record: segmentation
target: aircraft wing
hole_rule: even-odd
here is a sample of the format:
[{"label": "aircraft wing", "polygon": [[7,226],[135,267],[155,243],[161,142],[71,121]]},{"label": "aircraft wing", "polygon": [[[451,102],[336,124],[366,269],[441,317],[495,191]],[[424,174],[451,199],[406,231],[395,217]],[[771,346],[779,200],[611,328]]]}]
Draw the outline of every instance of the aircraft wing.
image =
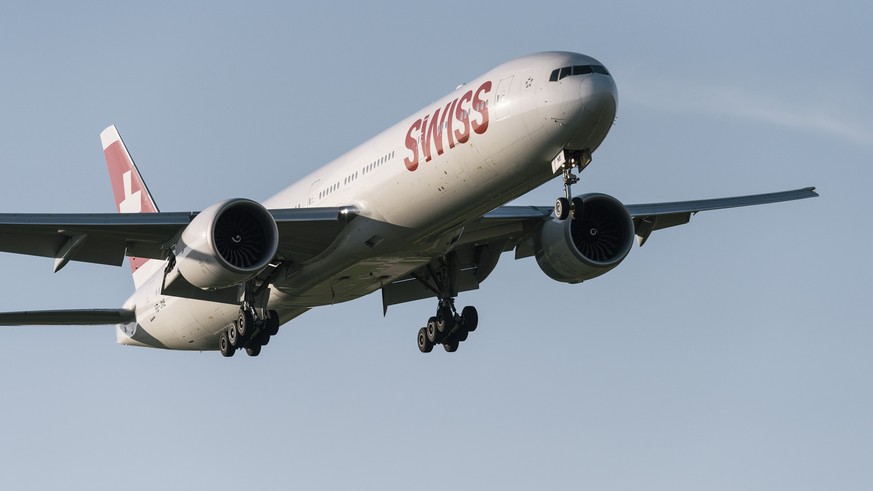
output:
[{"label": "aircraft wing", "polygon": [[[0,214],[0,251],[29,255],[55,258],[55,272],[71,260],[120,266],[125,256],[156,259],[165,259],[181,233],[197,214],[196,212],[175,212],[171,213],[52,214]],[[313,257],[328,247],[354,212],[351,208],[296,208],[270,211],[277,224],[279,235],[279,246],[277,257],[285,260],[300,261]]]},{"label": "aircraft wing", "polygon": [[[801,189],[779,192],[733,197],[687,201],[624,205],[634,222],[636,235],[640,238],[641,245],[647,240],[652,231],[688,223],[691,217],[698,212],[766,204],[817,197],[814,186]],[[466,228],[462,237],[462,243],[476,243],[483,240],[500,239],[510,239],[518,243],[524,238],[524,234],[534,229],[552,213],[553,207],[505,206],[490,212]]]},{"label": "aircraft wing", "polygon": [[[464,227],[464,231],[454,248],[460,267],[458,286],[459,291],[475,290],[493,270],[501,253],[515,250],[516,259],[536,255],[534,235],[541,225],[553,215],[553,207],[525,206],[502,206],[488,213]],[[644,244],[653,231],[688,223],[692,215],[702,211],[757,205],[810,198],[818,196],[813,187],[788,191],[736,197],[688,201],[625,205],[633,221],[640,245]],[[434,296],[434,289],[423,284],[417,278],[427,277],[427,266],[408,278],[402,278],[384,286],[382,290],[384,310],[390,305]]]},{"label": "aircraft wing", "polygon": [[781,192],[713,199],[690,201],[643,204],[629,205],[625,206],[633,219],[637,235],[642,246],[648,238],[652,231],[688,223],[692,215],[702,211],[706,211],[766,204],[810,198],[818,196],[813,186],[801,189]]},{"label": "aircraft wing", "polygon": [[56,310],[9,312],[0,313],[0,326],[31,326],[35,325],[44,326],[77,325],[110,325],[131,322],[135,320],[135,311],[123,309],[81,309],[79,310]]}]

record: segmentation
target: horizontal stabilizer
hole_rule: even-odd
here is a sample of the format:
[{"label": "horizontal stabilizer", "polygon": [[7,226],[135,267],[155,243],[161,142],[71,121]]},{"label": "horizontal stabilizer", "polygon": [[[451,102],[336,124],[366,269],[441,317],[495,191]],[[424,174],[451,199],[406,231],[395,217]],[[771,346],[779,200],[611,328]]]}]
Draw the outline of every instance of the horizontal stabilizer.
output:
[{"label": "horizontal stabilizer", "polygon": [[123,309],[82,309],[80,310],[61,310],[27,311],[0,313],[0,326],[19,326],[32,325],[49,326],[72,325],[111,325],[127,323],[135,320],[135,311]]}]

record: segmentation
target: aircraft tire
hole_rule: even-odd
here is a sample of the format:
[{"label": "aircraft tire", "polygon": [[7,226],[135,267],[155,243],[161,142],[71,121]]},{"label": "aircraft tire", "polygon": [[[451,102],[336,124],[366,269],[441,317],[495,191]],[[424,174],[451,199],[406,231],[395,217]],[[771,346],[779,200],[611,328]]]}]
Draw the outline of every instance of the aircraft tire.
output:
[{"label": "aircraft tire", "polygon": [[269,310],[266,322],[266,329],[270,336],[277,335],[280,325],[278,312],[274,310]]},{"label": "aircraft tire", "polygon": [[557,219],[562,221],[567,219],[570,214],[570,202],[566,197],[561,197],[556,200],[554,210],[555,215]]},{"label": "aircraft tire", "polygon": [[466,341],[469,335],[469,331],[468,330],[465,326],[461,325],[455,335],[457,339],[457,341],[462,342]]},{"label": "aircraft tire", "polygon": [[439,332],[444,334],[452,329],[454,321],[453,323],[454,318],[450,309],[444,308],[440,308],[437,314],[436,321],[436,327]]},{"label": "aircraft tire", "polygon": [[426,329],[426,335],[428,339],[432,344],[437,342],[440,333],[437,329],[437,321],[435,317],[431,317],[428,321]]},{"label": "aircraft tire", "polygon": [[420,328],[418,332],[417,341],[419,350],[423,353],[428,353],[432,351],[434,344],[430,340],[428,336],[426,328]]},{"label": "aircraft tire", "polygon": [[219,349],[223,357],[231,357],[235,354],[235,349],[232,345],[231,347],[228,337],[227,331],[223,331],[220,336],[219,341]]},{"label": "aircraft tire", "polygon": [[238,347],[241,343],[240,344],[241,339],[240,338],[239,331],[235,324],[233,324],[226,330],[225,335],[227,336],[230,346],[234,348]]},{"label": "aircraft tire", "polygon": [[251,357],[255,357],[259,355],[261,351],[261,345],[257,343],[255,343],[245,348],[247,355]]},{"label": "aircraft tire", "polygon": [[478,313],[475,307],[471,306],[468,306],[463,308],[461,315],[463,325],[467,331],[471,332],[475,331],[478,326]]},{"label": "aircraft tire", "polygon": [[577,197],[572,199],[572,215],[574,219],[580,218],[583,211],[584,206],[584,202],[581,198]]},{"label": "aircraft tire", "polygon": [[241,310],[238,318],[238,322],[236,323],[239,336],[240,339],[243,339],[247,334],[254,326],[254,318],[250,311],[245,310]]},{"label": "aircraft tire", "polygon": [[459,344],[458,340],[453,340],[442,344],[446,352],[453,353],[453,352],[457,351]]}]

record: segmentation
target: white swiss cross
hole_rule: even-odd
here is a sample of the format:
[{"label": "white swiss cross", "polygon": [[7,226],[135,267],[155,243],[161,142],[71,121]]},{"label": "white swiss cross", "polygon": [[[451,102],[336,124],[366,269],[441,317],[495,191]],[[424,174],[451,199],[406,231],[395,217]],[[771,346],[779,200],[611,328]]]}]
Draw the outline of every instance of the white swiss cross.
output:
[{"label": "white swiss cross", "polygon": [[140,213],[142,210],[141,195],[141,191],[132,192],[132,171],[128,171],[123,174],[124,195],[125,199],[119,203],[119,211],[122,213]]}]

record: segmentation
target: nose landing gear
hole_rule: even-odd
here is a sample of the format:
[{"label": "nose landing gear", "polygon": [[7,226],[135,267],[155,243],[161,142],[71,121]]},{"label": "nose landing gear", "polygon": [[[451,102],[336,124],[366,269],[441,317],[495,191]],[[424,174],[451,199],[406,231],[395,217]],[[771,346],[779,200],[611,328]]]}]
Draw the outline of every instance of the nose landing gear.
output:
[{"label": "nose landing gear", "polygon": [[562,171],[562,177],[564,189],[564,196],[557,199],[555,203],[554,212],[557,219],[562,221],[572,216],[581,216],[583,204],[583,201],[579,198],[572,198],[571,186],[579,182],[579,177],[572,173],[575,167],[581,173],[584,169],[592,160],[590,149],[578,150],[570,150],[564,149],[552,162],[553,172]]}]

